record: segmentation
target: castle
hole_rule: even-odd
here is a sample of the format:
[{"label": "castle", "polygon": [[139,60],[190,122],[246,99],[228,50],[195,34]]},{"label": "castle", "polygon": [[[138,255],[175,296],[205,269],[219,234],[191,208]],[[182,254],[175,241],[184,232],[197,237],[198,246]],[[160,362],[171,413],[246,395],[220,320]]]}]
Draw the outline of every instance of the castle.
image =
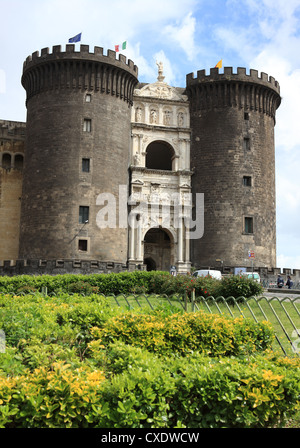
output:
[{"label": "castle", "polygon": [[254,70],[247,74],[245,68],[238,68],[235,74],[230,66],[221,73],[213,67],[207,75],[204,69],[186,76],[186,87],[172,87],[165,82],[162,63],[158,63],[157,81],[149,84],[138,83],[138,67],[131,61],[109,49],[105,55],[101,46],[91,51],[87,45],[80,45],[80,51],[75,51],[75,45],[69,43],[64,50],[59,46],[54,46],[51,53],[48,47],[27,57],[23,67],[22,84],[26,91],[27,123],[0,121],[0,258],[4,267],[14,266],[14,273],[39,272],[72,272],[77,268],[83,272],[105,272],[140,269],[169,270],[173,265],[179,273],[189,272],[192,267],[213,267],[231,270],[235,267],[250,266],[250,258],[255,268],[270,269],[276,267],[276,227],[274,131],[276,111],[281,101],[279,84],[274,78]]}]

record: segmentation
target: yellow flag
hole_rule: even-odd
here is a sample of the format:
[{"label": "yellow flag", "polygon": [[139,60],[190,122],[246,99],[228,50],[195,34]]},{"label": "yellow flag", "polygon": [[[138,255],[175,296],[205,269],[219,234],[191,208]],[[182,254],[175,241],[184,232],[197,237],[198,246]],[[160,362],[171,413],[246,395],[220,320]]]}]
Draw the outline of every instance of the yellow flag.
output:
[{"label": "yellow flag", "polygon": [[215,68],[222,68],[222,59],[216,64]]}]

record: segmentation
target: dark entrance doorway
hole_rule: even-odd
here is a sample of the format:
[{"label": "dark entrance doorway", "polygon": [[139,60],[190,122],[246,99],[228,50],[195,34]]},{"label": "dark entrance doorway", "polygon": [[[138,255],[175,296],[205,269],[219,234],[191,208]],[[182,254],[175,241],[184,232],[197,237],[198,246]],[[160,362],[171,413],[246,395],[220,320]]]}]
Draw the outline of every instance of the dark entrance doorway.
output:
[{"label": "dark entrance doorway", "polygon": [[156,270],[156,264],[154,260],[150,257],[144,259],[144,263],[146,266],[147,271],[151,271]]},{"label": "dark entrance doorway", "polygon": [[160,141],[156,141],[149,144],[146,151],[146,168],[150,169],[165,170],[172,170],[174,151],[170,145],[165,142]]},{"label": "dark entrance doorway", "polygon": [[146,234],[144,238],[144,264],[146,264],[148,270],[158,270],[169,271],[171,264],[174,264],[172,258],[172,244],[170,236],[166,231],[160,228],[154,228],[149,230]]}]

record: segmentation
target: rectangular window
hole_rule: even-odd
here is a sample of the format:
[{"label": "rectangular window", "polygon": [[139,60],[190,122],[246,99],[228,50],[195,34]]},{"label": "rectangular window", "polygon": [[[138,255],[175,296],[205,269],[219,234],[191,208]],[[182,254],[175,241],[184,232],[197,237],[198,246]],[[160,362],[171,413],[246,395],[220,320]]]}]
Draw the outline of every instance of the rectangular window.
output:
[{"label": "rectangular window", "polygon": [[250,149],[250,139],[248,138],[244,138],[244,150],[249,151]]},{"label": "rectangular window", "polygon": [[243,185],[246,186],[251,187],[252,185],[252,178],[249,176],[244,176],[243,179]]},{"label": "rectangular window", "polygon": [[246,112],[244,114],[244,120],[249,120],[249,114],[250,113]]},{"label": "rectangular window", "polygon": [[87,252],[88,243],[87,245],[88,241],[84,239],[80,239],[79,241],[78,239],[78,250]]},{"label": "rectangular window", "polygon": [[82,172],[90,172],[90,159],[88,158],[82,158]]},{"label": "rectangular window", "polygon": [[91,132],[91,119],[84,119],[84,124],[83,128],[84,132]]},{"label": "rectangular window", "polygon": [[246,234],[253,234],[253,218],[251,217],[245,217],[244,226],[244,230]]},{"label": "rectangular window", "polygon": [[79,209],[79,222],[80,224],[84,224],[88,222],[89,218],[89,207],[87,206],[80,206]]},{"label": "rectangular window", "polygon": [[91,94],[86,94],[85,101],[87,102],[91,102]]}]

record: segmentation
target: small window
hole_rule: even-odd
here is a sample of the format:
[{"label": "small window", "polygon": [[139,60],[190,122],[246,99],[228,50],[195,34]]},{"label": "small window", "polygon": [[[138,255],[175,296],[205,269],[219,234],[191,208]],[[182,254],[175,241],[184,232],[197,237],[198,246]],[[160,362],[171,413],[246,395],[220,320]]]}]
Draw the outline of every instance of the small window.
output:
[{"label": "small window", "polygon": [[90,172],[90,159],[88,158],[82,158],[82,172],[88,172],[86,173]]},{"label": "small window", "polygon": [[249,120],[249,114],[250,113],[246,112],[244,114],[244,120]]},{"label": "small window", "polygon": [[17,169],[22,170],[23,166],[23,156],[21,155],[16,155],[15,158],[14,167]]},{"label": "small window", "polygon": [[249,187],[253,186],[252,185],[252,178],[249,176],[244,176],[243,179],[243,185]]},{"label": "small window", "polygon": [[5,169],[10,169],[11,167],[11,155],[7,153],[5,153],[4,155],[3,153],[2,163],[2,167]]},{"label": "small window", "polygon": [[244,138],[244,150],[249,151],[250,149],[250,139],[248,138]]},{"label": "small window", "polygon": [[253,234],[253,218],[251,217],[245,217],[244,226],[245,226],[244,230],[246,234]]},{"label": "small window", "polygon": [[91,132],[91,119],[84,119],[84,124],[83,128],[84,132]]},{"label": "small window", "polygon": [[78,239],[78,250],[86,252],[88,247],[88,241],[84,239],[80,239],[79,241]]},{"label": "small window", "polygon": [[87,206],[80,206],[79,209],[79,222],[80,224],[84,224],[88,223],[89,219],[89,207]]},{"label": "small window", "polygon": [[91,94],[86,94],[85,99],[86,102],[91,102]]}]

